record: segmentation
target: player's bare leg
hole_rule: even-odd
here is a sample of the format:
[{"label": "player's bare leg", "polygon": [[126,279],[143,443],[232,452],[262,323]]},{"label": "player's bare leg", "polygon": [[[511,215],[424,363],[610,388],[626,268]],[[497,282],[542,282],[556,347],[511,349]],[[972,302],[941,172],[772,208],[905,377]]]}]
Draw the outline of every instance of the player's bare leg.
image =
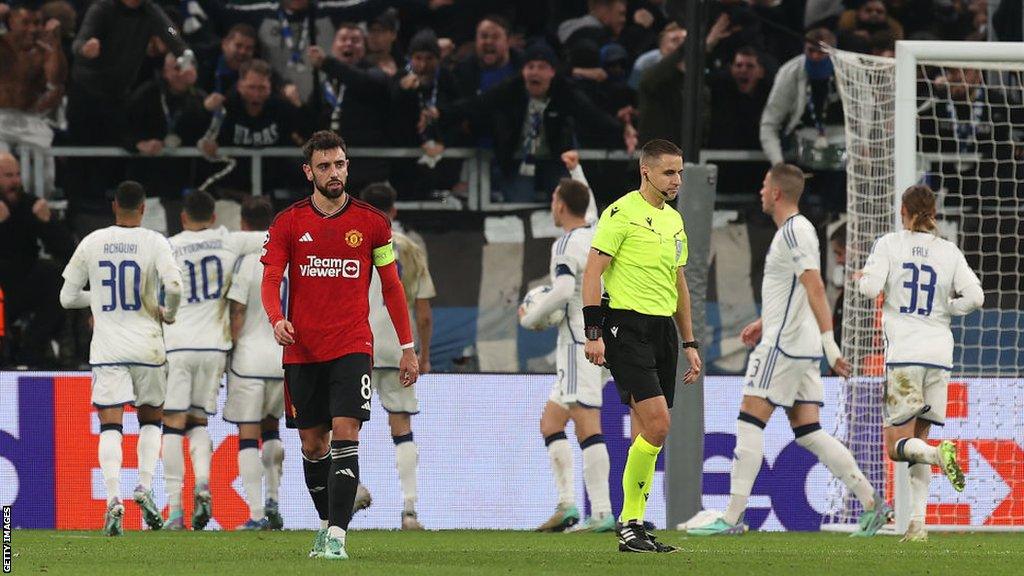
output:
[{"label": "player's bare leg", "polygon": [[137,408],[139,427],[139,433],[137,445],[137,456],[139,475],[139,484],[133,492],[133,499],[139,506],[143,516],[143,520],[150,529],[157,530],[163,527],[163,519],[153,497],[152,484],[157,462],[160,456],[161,440],[162,407],[147,406],[143,405]]},{"label": "player's bare leg", "polygon": [[103,531],[106,536],[118,536],[123,533],[122,522],[124,510],[120,495],[120,474],[123,456],[122,452],[123,412],[123,406],[117,406],[108,408],[99,408],[98,412],[101,430],[98,451],[98,458],[105,485],[107,500]]},{"label": "player's bare leg", "polygon": [[278,418],[268,417],[262,421],[260,426],[262,442],[261,455],[266,488],[264,511],[270,529],[275,530],[283,529],[284,523],[279,508],[279,489],[283,472],[284,450],[280,438]]},{"label": "player's bare leg", "polygon": [[570,416],[570,411],[549,400],[545,405],[540,421],[540,431],[546,445],[558,494],[558,502],[555,512],[549,519],[535,530],[539,532],[561,532],[578,523],[580,517],[575,502],[573,460],[571,448],[564,431]]},{"label": "player's bare leg", "polygon": [[829,470],[837,479],[841,480],[860,502],[864,511],[861,516],[859,530],[852,536],[872,536],[883,526],[890,521],[893,515],[892,509],[878,493],[864,475],[847,447],[820,428],[820,410],[818,405],[813,403],[798,403],[786,411],[798,444],[813,453]]},{"label": "player's bare leg", "polygon": [[[423,526],[419,523],[416,511],[416,504],[418,499],[417,482],[418,448],[414,441],[411,423],[411,415],[407,413],[389,413],[389,426],[395,447],[396,465],[403,497],[403,509],[401,523],[403,530],[422,530]],[[357,499],[356,505],[360,504]]]},{"label": "player's bare leg", "polygon": [[331,463],[331,453],[330,449],[331,433],[330,427],[326,424],[312,428],[299,429],[299,434],[302,447],[303,467],[305,482],[320,520],[320,528],[315,538],[313,546],[309,554],[311,558],[323,557],[325,548],[329,521],[329,493],[328,489]]},{"label": "player's bare leg", "polygon": [[249,518],[245,523],[238,527],[239,530],[264,530],[269,528],[269,522],[265,516],[263,496],[262,492],[263,482],[263,464],[261,460],[259,444],[260,431],[260,423],[243,423],[238,425],[239,435],[238,465],[250,513]]}]

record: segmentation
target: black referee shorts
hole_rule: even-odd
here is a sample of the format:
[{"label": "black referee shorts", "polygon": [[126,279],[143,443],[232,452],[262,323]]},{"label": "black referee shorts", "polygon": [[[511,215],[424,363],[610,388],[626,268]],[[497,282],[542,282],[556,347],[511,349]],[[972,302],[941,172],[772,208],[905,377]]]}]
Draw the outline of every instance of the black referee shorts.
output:
[{"label": "black referee shorts", "polygon": [[331,426],[333,417],[348,417],[363,421],[370,420],[370,402],[372,394],[371,376],[372,362],[370,355],[363,353],[354,353],[332,360],[323,362],[285,365],[285,378],[286,427],[291,428],[306,429],[324,425]]},{"label": "black referee shorts", "polygon": [[678,336],[672,317],[652,316],[628,310],[608,309],[604,324],[603,333],[606,360],[623,403],[627,405],[658,396],[664,396],[670,409],[673,405],[678,355]]}]

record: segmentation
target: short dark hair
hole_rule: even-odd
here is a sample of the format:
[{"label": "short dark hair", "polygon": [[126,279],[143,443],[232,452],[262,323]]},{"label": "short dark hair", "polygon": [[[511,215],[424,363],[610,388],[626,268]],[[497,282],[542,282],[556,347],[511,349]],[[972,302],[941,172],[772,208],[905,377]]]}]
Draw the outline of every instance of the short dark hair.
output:
[{"label": "short dark hair", "polygon": [[224,37],[225,39],[237,34],[251,39],[254,41],[258,41],[258,37],[256,29],[252,25],[244,23],[239,23],[232,26]]},{"label": "short dark hair", "polygon": [[585,216],[590,200],[590,192],[588,187],[581,182],[567,178],[562,178],[559,182],[556,193],[566,206],[571,214],[581,217]]},{"label": "short dark hair", "polygon": [[306,164],[310,164],[315,151],[321,151],[332,150],[339,147],[347,153],[347,147],[342,137],[336,133],[329,130],[321,130],[312,134],[305,144],[302,149]]},{"label": "short dark hair", "polygon": [[368,184],[360,193],[360,199],[381,211],[387,213],[393,208],[397,197],[397,192],[391,185],[385,182]]},{"label": "short dark hair", "polygon": [[132,180],[127,180],[120,183],[116,188],[114,197],[118,207],[124,210],[138,210],[144,202],[146,197],[145,188],[139,183]]},{"label": "short dark hair", "polygon": [[197,190],[190,193],[185,196],[183,210],[188,215],[189,219],[195,222],[207,222],[213,219],[216,205],[215,199],[208,192]]},{"label": "short dark hair", "polygon": [[503,16],[498,14],[490,14],[480,19],[477,25],[478,28],[482,22],[487,21],[492,23],[503,29],[507,35],[511,33],[511,26],[509,20]]},{"label": "short dark hair", "polygon": [[253,230],[267,230],[272,222],[273,216],[273,209],[270,200],[263,196],[250,196],[243,201],[241,209],[241,219]]},{"label": "short dark hair", "polygon": [[683,157],[682,151],[676,144],[664,139],[655,139],[647,142],[641,149],[640,160],[640,164],[645,164],[649,161],[664,155],[677,156]]},{"label": "short dark hair", "polygon": [[792,164],[778,163],[771,167],[769,172],[772,185],[780,189],[786,197],[795,201],[800,198],[804,190],[806,176],[799,167]]},{"label": "short dark hair", "polygon": [[762,64],[761,59],[760,53],[754,47],[749,45],[746,45],[736,50],[734,54],[734,58],[739,55],[756,58],[758,64]]},{"label": "short dark hair", "polygon": [[268,62],[264,60],[255,58],[246,62],[245,62],[239,67],[238,78],[241,79],[245,78],[247,74],[252,73],[268,78],[272,78],[272,69]]}]

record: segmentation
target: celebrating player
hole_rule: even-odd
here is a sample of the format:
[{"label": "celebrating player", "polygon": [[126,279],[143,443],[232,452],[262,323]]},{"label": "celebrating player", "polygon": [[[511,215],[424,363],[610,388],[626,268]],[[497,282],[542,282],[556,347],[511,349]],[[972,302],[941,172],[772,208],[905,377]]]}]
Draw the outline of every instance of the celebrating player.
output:
[{"label": "celebrating player", "polygon": [[[629,405],[633,438],[622,476],[624,499],[617,530],[620,552],[673,552],[677,548],[660,543],[646,531],[643,522],[657,459],[669,431],[670,413],[674,397],[679,335],[684,339],[683,345],[690,367],[684,377],[685,384],[694,383],[702,367],[692,329],[688,287],[683,270],[688,258],[687,241],[681,216],[669,203],[677,197],[682,178],[683,162],[681,149],[666,140],[652,140],[642,147],[639,166],[643,178],[639,190],[628,193],[608,207],[600,218],[585,268],[582,294],[587,359],[598,365],[608,364],[623,403]],[[601,283],[602,277],[609,299],[607,317],[601,303]]]},{"label": "celebrating player", "polygon": [[[344,141],[334,132],[318,131],[304,145],[304,173],[313,186],[312,197],[297,202],[279,214],[269,230],[262,260],[265,267],[262,285],[262,301],[278,343],[284,346],[287,424],[299,428],[306,484],[322,523],[310,555],[330,559],[347,559],[345,540],[359,479],[358,448],[359,428],[370,416],[373,337],[368,319],[370,267],[375,266],[381,277],[384,301],[398,336],[403,355],[399,364],[399,382],[404,386],[414,385],[419,373],[404,291],[399,279],[387,216],[344,192],[349,167]],[[287,266],[289,279],[288,318],[281,311],[280,284]]]},{"label": "celebrating player", "polygon": [[226,297],[237,257],[258,250],[265,235],[257,232],[229,232],[223,226],[215,228],[215,200],[207,192],[197,191],[186,196],[181,216],[184,231],[170,238],[175,258],[183,274],[183,299],[177,324],[167,327],[164,335],[168,361],[167,395],[164,407],[163,454],[165,481],[169,510],[166,529],[179,530],[184,528],[181,499],[184,476],[183,438],[187,435],[195,482],[192,526],[194,530],[202,530],[212,517],[212,498],[209,486],[212,446],[207,429],[207,415],[216,414],[218,391],[231,345]]},{"label": "celebrating player", "polygon": [[[107,493],[107,507],[103,533],[112,536],[121,535],[124,507],[120,498],[120,475],[122,460],[122,426],[124,405],[135,404],[139,421],[138,454],[139,484],[132,495],[142,510],[145,522],[153,529],[160,529],[164,523],[154,502],[151,485],[160,449],[160,425],[166,390],[166,370],[162,323],[174,323],[182,291],[182,278],[166,239],[157,233],[140,227],[145,206],[145,192],[140,184],[127,180],[117,187],[113,204],[116,225],[92,232],[81,241],[63,273],[65,282],[60,294],[60,302],[64,308],[91,308],[95,324],[89,353],[93,376],[91,401],[98,411],[100,424],[99,461]],[[164,306],[159,305],[158,298],[161,285],[164,292]],[[88,281],[92,290],[82,290]]]},{"label": "celebrating player", "polygon": [[889,520],[892,511],[859,469],[850,451],[820,427],[819,407],[823,405],[823,388],[819,367],[822,351],[830,366],[839,374],[848,377],[850,369],[833,336],[832,320],[819,268],[821,256],[816,231],[808,219],[799,213],[798,204],[804,188],[804,175],[799,168],[788,164],[777,164],[767,172],[760,192],[763,211],[772,217],[778,227],[766,259],[762,283],[763,308],[761,318],[744,328],[740,336],[747,346],[756,346],[748,361],[744,392],[737,423],[736,444],[731,475],[731,496],[724,516],[707,525],[687,530],[690,535],[704,536],[745,533],[746,527],[741,520],[763,459],[763,432],[776,407],[784,408],[798,444],[811,452],[856,495],[864,509],[856,536],[872,536]]},{"label": "celebrating player", "polygon": [[521,326],[530,327],[556,310],[564,307],[568,313],[559,326],[556,359],[557,377],[542,413],[540,427],[550,458],[558,494],[556,513],[536,530],[543,532],[560,532],[577,524],[580,518],[574,494],[573,456],[565,432],[566,423],[572,418],[583,455],[584,480],[592,505],[592,514],[579,529],[603,532],[614,530],[615,520],[611,513],[608,478],[610,463],[600,424],[603,381],[601,367],[587,362],[583,352],[583,326],[581,289],[587,257],[594,233],[592,226],[596,219],[596,203],[579,163],[578,153],[570,150],[561,156],[574,179],[561,181],[552,195],[551,210],[555,225],[566,231],[552,246],[550,266],[552,289],[527,313],[521,306],[519,313]]},{"label": "celebrating player", "polygon": [[[227,381],[227,396],[223,416],[226,421],[237,424],[239,429],[238,466],[250,512],[250,518],[239,530],[283,529],[283,519],[279,511],[278,494],[283,468],[284,449],[279,436],[279,420],[284,410],[283,373],[272,328],[268,325],[261,301],[261,285],[264,267],[256,254],[248,254],[238,260],[227,296],[230,307],[230,322],[233,351]],[[263,197],[251,197],[242,204],[241,225],[243,231],[266,231],[274,214],[269,201]],[[282,281],[282,302],[287,292],[287,283]],[[262,493],[264,477],[266,481],[266,500]],[[259,446],[262,434],[262,454]]]},{"label": "celebrating player", "polygon": [[891,460],[908,462],[913,510],[904,541],[922,541],[927,539],[925,516],[932,465],[940,466],[956,490],[963,491],[966,479],[957,461],[956,445],[948,440],[933,447],[926,442],[931,424],[944,425],[948,383],[952,364],[953,338],[950,329],[950,317],[965,315],[983,306],[984,294],[979,280],[956,245],[937,236],[935,195],[928,186],[916,185],[905,190],[902,199],[901,214],[904,230],[885,235],[877,241],[858,280],[859,293],[872,299],[885,293],[882,320],[886,341],[887,382],[883,404],[885,445]]},{"label": "celebrating player", "polygon": [[[395,459],[403,497],[402,530],[423,530],[416,513],[418,448],[413,439],[411,416],[420,412],[414,386],[404,386],[399,382],[398,373],[401,357],[401,349],[389,316],[384,306],[379,275],[373,274],[370,291],[370,321],[374,339],[372,386],[377,392],[382,406],[388,413],[389,424],[395,448]],[[425,251],[407,236],[398,232],[392,232],[396,261],[407,301],[410,305],[410,317],[415,319],[417,331],[418,359],[421,374],[430,371],[429,359],[432,330],[432,313],[429,300],[437,295],[428,269]],[[368,185],[360,194],[362,200],[392,218],[398,214],[395,207],[396,191],[386,183]],[[362,500],[357,494],[356,509],[369,504],[369,493],[364,488],[361,492]]]}]

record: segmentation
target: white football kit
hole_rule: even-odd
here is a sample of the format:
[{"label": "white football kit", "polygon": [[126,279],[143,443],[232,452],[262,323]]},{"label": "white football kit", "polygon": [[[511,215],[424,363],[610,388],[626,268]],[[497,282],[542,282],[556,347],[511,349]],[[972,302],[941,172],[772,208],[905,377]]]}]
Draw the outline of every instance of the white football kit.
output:
[{"label": "white football kit", "polygon": [[[93,369],[92,404],[102,408],[133,404],[158,407],[164,404],[166,389],[166,365],[159,297],[161,285],[172,296],[168,298],[169,308],[175,307],[182,288],[182,280],[167,239],[153,231],[138,227],[111,226],[91,233],[80,242],[63,273],[65,284],[61,292],[61,304],[68,308],[90,307],[94,318],[93,334],[90,349],[90,363]],[[170,309],[167,313],[172,319],[176,310]],[[88,281],[90,291],[82,290]]]},{"label": "white football kit", "polygon": [[904,230],[885,235],[877,241],[866,263],[857,287],[863,295],[873,298],[883,291],[882,321],[886,342],[887,379],[885,409],[885,425],[898,426],[918,416],[939,425],[944,423],[948,382],[953,360],[953,337],[950,328],[950,316],[967,314],[981,305],[983,298],[980,281],[956,245],[933,234]]},{"label": "white football kit", "polygon": [[[398,337],[383,299],[381,282],[377,270],[373,269],[369,291],[370,313],[369,318],[374,342],[374,367],[372,373],[372,386],[377,391],[382,407],[390,413],[418,414],[419,410],[414,385],[407,387],[401,385],[398,372],[402,352]],[[407,236],[398,232],[392,232],[396,261],[408,304],[410,320],[416,318],[414,308],[416,299],[430,299],[436,297],[436,291],[428,269],[426,255],[423,249]],[[414,336],[419,337],[414,323]]]},{"label": "white football kit", "polygon": [[760,397],[777,406],[790,407],[797,403],[813,403],[823,406],[823,391],[819,364],[822,357],[821,333],[809,304],[807,294],[799,278],[805,271],[820,269],[820,250],[816,232],[812,224],[802,214],[795,214],[784,222],[776,232],[767,255],[762,282],[762,339],[749,357],[745,378],[744,395]]},{"label": "white football kit", "polygon": [[229,232],[224,226],[196,231],[184,231],[170,238],[175,258],[181,270],[183,279],[183,294],[177,322],[166,329],[164,338],[168,357],[168,379],[165,412],[173,413],[191,410],[211,415],[216,413],[217,390],[225,370],[226,354],[231,348],[230,330],[226,299],[236,259],[240,256],[261,249],[266,232]]},{"label": "white football kit", "polygon": [[[251,254],[242,257],[238,260],[227,296],[229,300],[246,306],[243,326],[234,347],[227,382],[227,397],[223,414],[225,420],[236,424],[249,423],[258,423],[267,417],[280,419],[284,409],[284,376],[281,347],[276,341],[262,304],[261,289],[264,266],[257,255]],[[282,310],[287,313],[287,299],[288,281],[287,274],[283,278],[281,289]]]}]

